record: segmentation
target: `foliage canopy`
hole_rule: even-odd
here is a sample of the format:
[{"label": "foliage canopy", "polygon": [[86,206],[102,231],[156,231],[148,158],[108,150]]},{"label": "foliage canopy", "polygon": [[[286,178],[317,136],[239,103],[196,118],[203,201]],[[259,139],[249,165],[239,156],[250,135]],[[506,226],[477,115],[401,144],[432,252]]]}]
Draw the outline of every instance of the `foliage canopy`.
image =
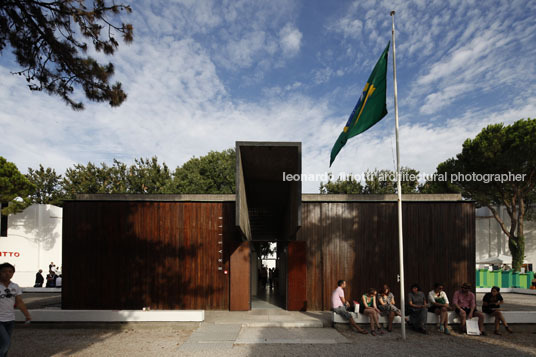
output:
[{"label": "foliage canopy", "polygon": [[[439,165],[437,171],[449,174],[448,183],[441,185],[430,185],[435,192],[443,192],[454,189],[460,191],[464,197],[474,200],[480,205],[488,207],[508,239],[509,248],[513,258],[512,264],[514,269],[519,271],[524,258],[525,241],[524,234],[524,222],[531,204],[535,202],[536,196],[536,119],[529,119],[518,120],[511,125],[497,124],[490,125],[485,128],[473,139],[468,139],[464,142],[461,153]],[[497,210],[500,205],[505,207],[511,222],[504,221]],[[460,179],[460,175],[464,175],[465,179]]]},{"label": "foliage canopy", "polygon": [[83,110],[83,103],[76,100],[73,94],[75,86],[81,87],[89,100],[99,102],[107,102],[112,106],[119,106],[127,97],[119,82],[112,84],[108,83],[114,73],[113,63],[101,64],[87,54],[88,43],[92,43],[94,49],[107,55],[112,55],[118,47],[117,34],[128,44],[133,40],[133,28],[131,24],[121,23],[114,23],[113,18],[123,12],[130,13],[131,9],[129,5],[109,3],[103,0],[86,1],[82,0],[42,1],[28,0],[1,0],[0,5],[0,53],[9,45],[13,50],[16,60],[22,69],[15,73],[25,78],[31,91],[45,91],[50,94],[59,96],[75,110]]}]

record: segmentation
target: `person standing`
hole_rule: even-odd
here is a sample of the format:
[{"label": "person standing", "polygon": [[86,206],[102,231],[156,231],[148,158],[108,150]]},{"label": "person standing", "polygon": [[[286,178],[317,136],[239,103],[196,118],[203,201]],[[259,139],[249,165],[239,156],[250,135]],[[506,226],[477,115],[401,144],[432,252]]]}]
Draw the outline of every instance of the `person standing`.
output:
[{"label": "person standing", "polygon": [[273,287],[273,268],[269,268],[268,272],[269,288],[272,289]]},{"label": "person standing", "polygon": [[42,274],[43,270],[42,269],[38,269],[40,270],[36,273],[36,277],[34,287],[42,287],[44,282],[44,278]]},{"label": "person standing", "polygon": [[15,267],[9,263],[4,263],[0,265],[0,356],[6,356],[10,346],[12,333],[14,327],[15,317],[14,306],[16,305],[23,313],[28,323],[32,319],[22,299],[22,290],[16,283],[10,282],[15,272]]},{"label": "person standing", "polygon": [[475,316],[478,317],[478,323],[481,334],[485,336],[486,334],[484,327],[484,315],[476,309],[476,302],[475,296],[470,290],[471,286],[467,283],[463,283],[460,290],[458,290],[454,293],[453,300],[453,304],[456,309],[456,313],[460,316],[461,322],[462,331],[465,329],[466,332],[466,320],[471,319]]},{"label": "person standing", "polygon": [[51,287],[55,287],[56,274],[55,273],[53,270],[50,270],[49,274],[47,274],[46,280],[47,278],[46,286],[47,288]]},{"label": "person standing", "polygon": [[340,279],[337,284],[338,286],[333,292],[331,297],[332,303],[332,310],[341,316],[346,320],[348,320],[352,327],[353,327],[359,332],[363,334],[367,334],[367,332],[356,324],[351,314],[346,310],[350,306],[349,302],[345,299],[344,289],[346,286],[346,281]]}]

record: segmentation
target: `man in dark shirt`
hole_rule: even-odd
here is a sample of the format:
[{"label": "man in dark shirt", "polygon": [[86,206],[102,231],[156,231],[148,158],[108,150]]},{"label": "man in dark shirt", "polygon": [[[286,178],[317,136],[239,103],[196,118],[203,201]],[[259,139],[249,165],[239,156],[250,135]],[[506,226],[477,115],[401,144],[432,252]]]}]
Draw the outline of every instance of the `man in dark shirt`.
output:
[{"label": "man in dark shirt", "polygon": [[39,269],[39,270],[36,274],[35,284],[34,287],[42,287],[44,282],[44,278],[42,274],[42,269]]},{"label": "man in dark shirt", "polygon": [[47,287],[55,287],[55,284],[56,276],[55,272],[51,270],[47,276],[46,288]]}]

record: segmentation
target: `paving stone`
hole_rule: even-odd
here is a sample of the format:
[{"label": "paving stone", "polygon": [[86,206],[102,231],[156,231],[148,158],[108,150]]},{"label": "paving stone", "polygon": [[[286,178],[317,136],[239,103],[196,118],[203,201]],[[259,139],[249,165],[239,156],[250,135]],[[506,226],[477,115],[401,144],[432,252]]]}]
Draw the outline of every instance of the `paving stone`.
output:
[{"label": "paving stone", "polygon": [[317,343],[324,344],[349,343],[349,340],[334,329],[324,328],[277,328],[271,327],[267,328],[251,327],[244,327],[236,340],[235,344],[308,344]]}]

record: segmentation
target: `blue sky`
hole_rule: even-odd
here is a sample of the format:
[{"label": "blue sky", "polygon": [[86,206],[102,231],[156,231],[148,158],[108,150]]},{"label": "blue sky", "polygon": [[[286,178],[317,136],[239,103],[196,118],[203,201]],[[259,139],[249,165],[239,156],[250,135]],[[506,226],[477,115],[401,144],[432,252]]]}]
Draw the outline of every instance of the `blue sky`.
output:
[{"label": "blue sky", "polygon": [[[3,134],[0,155],[15,163],[22,172],[41,164],[55,168],[59,174],[75,163],[111,163],[114,158],[130,164],[135,158],[156,156],[173,169],[192,157],[233,147],[236,141],[302,141],[302,173],[315,174],[331,172],[361,173],[368,169],[394,169],[395,142],[391,52],[388,79],[388,115],[369,131],[350,140],[329,169],[329,154],[382,50],[391,39],[391,10],[396,10],[396,38],[401,148],[401,164],[431,174],[438,164],[460,152],[464,140],[475,135],[486,125],[499,122],[510,123],[522,118],[536,117],[536,1],[214,1],[132,1],[133,13],[123,18],[134,25],[134,41],[131,45],[121,44],[115,56],[107,58],[97,53],[98,58],[112,61],[116,68],[115,80],[121,81],[129,97],[120,108],[86,102],[86,111],[74,112],[58,98],[27,90],[24,80],[9,73],[17,69],[7,48],[0,59],[0,122]],[[303,182],[303,192],[318,192],[319,182]]]}]

